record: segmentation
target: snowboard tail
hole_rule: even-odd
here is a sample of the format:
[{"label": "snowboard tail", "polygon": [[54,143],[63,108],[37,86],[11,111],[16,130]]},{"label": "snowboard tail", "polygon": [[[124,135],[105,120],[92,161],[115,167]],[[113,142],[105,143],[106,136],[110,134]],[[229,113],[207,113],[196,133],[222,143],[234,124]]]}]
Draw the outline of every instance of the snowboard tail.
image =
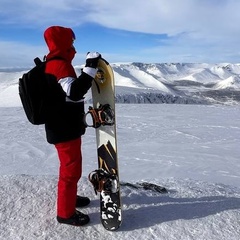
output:
[{"label": "snowboard tail", "polygon": [[104,227],[109,230],[116,230],[121,225],[122,217],[121,211],[120,192],[119,188],[120,190],[118,175],[118,171],[116,163],[117,159],[116,156],[117,156],[115,151],[113,147],[110,142],[106,144],[101,145],[98,149],[99,167],[99,168],[104,170],[116,176],[117,181],[116,192],[110,192],[103,190],[100,194],[101,220]]}]

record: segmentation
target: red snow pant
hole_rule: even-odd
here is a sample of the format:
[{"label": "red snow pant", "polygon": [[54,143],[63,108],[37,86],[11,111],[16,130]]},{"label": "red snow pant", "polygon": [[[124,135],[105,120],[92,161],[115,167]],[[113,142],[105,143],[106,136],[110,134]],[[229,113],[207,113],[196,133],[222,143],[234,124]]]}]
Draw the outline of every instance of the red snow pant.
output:
[{"label": "red snow pant", "polygon": [[55,144],[60,162],[59,177],[58,185],[57,206],[57,216],[64,218],[68,218],[72,216],[75,212],[76,201],[77,193],[77,184],[82,174],[82,166],[81,143],[81,138],[61,143]]}]

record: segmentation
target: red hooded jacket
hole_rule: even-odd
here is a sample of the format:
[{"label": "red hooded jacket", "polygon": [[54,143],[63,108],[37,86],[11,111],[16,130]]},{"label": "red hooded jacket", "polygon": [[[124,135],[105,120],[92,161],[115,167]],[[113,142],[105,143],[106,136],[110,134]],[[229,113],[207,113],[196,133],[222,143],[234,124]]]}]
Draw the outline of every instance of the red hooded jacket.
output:
[{"label": "red hooded jacket", "polygon": [[66,100],[54,113],[50,118],[50,120],[45,125],[47,141],[54,144],[71,140],[78,138],[85,133],[85,127],[83,123],[84,108],[84,104],[83,100],[84,96],[91,86],[93,78],[84,72],[77,78],[75,71],[71,63],[74,57],[76,52],[73,46],[74,34],[72,29],[58,26],[51,26],[44,33],[45,40],[49,49],[49,53],[46,57],[47,60],[54,58],[53,60],[47,62],[45,72],[54,76],[56,80],[60,84],[66,95]]}]

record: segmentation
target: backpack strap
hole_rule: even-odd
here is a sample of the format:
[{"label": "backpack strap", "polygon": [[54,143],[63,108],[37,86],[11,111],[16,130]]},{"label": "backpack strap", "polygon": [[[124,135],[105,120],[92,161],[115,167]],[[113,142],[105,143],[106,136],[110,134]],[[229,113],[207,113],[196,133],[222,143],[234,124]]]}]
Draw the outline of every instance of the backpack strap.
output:
[{"label": "backpack strap", "polygon": [[34,60],[35,65],[38,66],[42,64],[44,62],[42,61],[41,61],[39,57],[36,57]]},{"label": "backpack strap", "polygon": [[43,62],[47,62],[53,60],[66,60],[64,58],[57,56],[53,57],[49,59],[46,59],[46,56],[44,56],[43,61],[38,57],[37,56],[34,60],[34,62],[36,66],[40,66]]}]

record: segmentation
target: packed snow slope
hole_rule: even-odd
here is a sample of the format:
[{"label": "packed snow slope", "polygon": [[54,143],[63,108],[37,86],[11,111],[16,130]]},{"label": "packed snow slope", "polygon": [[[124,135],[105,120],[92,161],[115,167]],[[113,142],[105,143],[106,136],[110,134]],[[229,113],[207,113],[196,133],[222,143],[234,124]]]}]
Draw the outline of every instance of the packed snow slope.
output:
[{"label": "packed snow slope", "polygon": [[[237,98],[239,89],[237,81],[230,85],[228,80],[238,79],[238,65],[214,65],[210,68],[208,64],[132,64],[115,64],[114,68],[117,84],[117,100],[129,102],[146,102],[154,99],[157,103],[157,96],[163,96],[171,103],[181,103],[203,103],[207,104],[116,104],[117,116],[118,152],[120,172],[123,215],[123,224],[117,232],[108,232],[101,226],[99,211],[99,196],[96,196],[91,185],[87,179],[88,174],[97,168],[95,134],[94,129],[88,128],[83,138],[83,176],[78,187],[79,194],[89,196],[92,201],[89,207],[81,210],[90,215],[91,221],[87,227],[75,227],[58,224],[56,220],[56,193],[59,163],[54,146],[46,144],[44,126],[33,126],[27,120],[19,101],[17,85],[18,77],[24,72],[22,69],[0,72],[0,177],[0,239],[13,240],[57,240],[96,239],[181,240],[238,240],[240,235],[240,158],[240,111]],[[144,181],[167,187],[168,193],[164,194],[151,190],[129,186],[127,183],[135,184]],[[198,72],[203,78],[195,78]],[[211,76],[215,70],[215,81]],[[162,72],[162,79],[158,78]],[[226,73],[231,72],[231,77]],[[204,80],[204,75],[209,78]],[[86,103],[86,108],[90,103]]]}]

